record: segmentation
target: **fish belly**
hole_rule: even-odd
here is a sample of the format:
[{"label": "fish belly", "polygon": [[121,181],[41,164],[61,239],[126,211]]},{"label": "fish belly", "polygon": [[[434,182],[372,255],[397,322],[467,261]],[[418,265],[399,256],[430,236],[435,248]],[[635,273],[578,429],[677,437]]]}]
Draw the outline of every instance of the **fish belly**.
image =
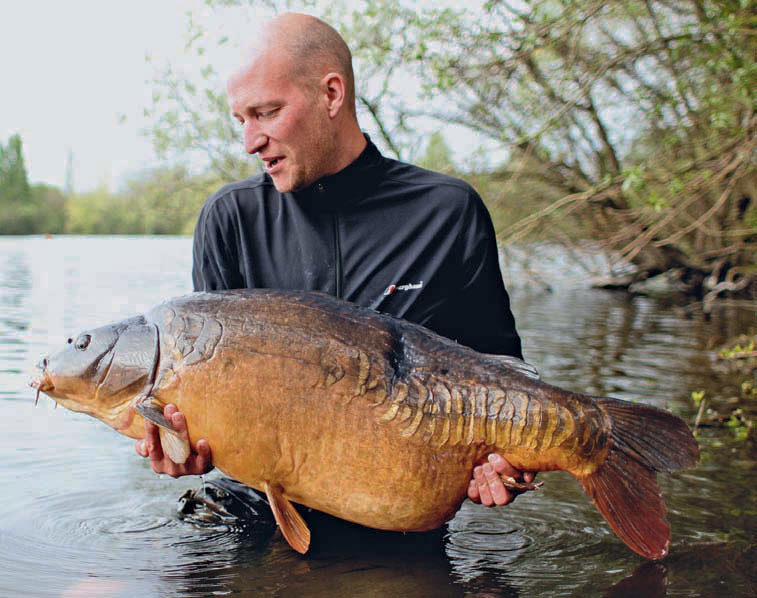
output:
[{"label": "fish belly", "polygon": [[290,396],[278,415],[256,409],[244,409],[246,400],[259,405],[266,400],[249,391],[248,394],[217,395],[218,404],[210,417],[196,417],[195,408],[185,394],[180,407],[186,414],[192,440],[206,437],[212,449],[214,464],[228,475],[261,491],[266,483],[279,485],[288,499],[344,519],[374,528],[401,531],[420,531],[437,528],[453,516],[464,499],[478,448],[466,446],[437,448],[413,438],[403,438],[398,427],[383,424],[361,404],[343,405],[335,409],[330,397],[312,391],[308,396]]}]

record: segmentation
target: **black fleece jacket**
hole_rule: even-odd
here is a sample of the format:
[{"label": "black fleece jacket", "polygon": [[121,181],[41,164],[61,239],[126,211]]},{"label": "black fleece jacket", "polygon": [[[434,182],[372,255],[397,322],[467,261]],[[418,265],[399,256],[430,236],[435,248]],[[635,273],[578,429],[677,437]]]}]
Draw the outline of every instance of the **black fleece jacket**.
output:
[{"label": "black fleece jacket", "polygon": [[368,146],[352,164],[335,174],[323,178],[299,192],[279,193],[266,173],[224,186],[206,202],[200,213],[194,236],[193,259],[193,281],[195,290],[258,288],[317,290],[423,325],[438,333],[483,352],[511,355],[522,358],[521,345],[502,279],[492,223],[479,195],[466,182],[387,158],[368,140]]}]

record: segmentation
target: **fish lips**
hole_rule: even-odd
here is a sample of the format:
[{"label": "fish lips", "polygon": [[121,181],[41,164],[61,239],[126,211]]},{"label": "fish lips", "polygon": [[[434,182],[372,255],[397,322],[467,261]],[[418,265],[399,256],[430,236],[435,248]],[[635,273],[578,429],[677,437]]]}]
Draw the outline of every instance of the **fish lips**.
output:
[{"label": "fish lips", "polygon": [[40,393],[49,394],[55,387],[51,377],[47,370],[48,358],[43,358],[36,366],[41,372],[40,376],[31,380],[29,384],[32,388],[36,389],[35,406],[38,402]]}]

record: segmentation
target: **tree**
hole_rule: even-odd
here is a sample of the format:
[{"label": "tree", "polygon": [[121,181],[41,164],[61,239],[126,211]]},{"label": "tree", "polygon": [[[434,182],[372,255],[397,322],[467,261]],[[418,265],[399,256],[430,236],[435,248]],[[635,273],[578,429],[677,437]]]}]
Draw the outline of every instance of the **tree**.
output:
[{"label": "tree", "polygon": [[154,234],[192,234],[202,203],[223,184],[218,178],[211,176],[190,176],[186,169],[178,166],[155,169],[139,175],[128,182],[122,195],[123,201],[133,215],[135,222],[139,223],[139,229],[130,232]]},{"label": "tree", "polygon": [[31,185],[32,203],[36,208],[36,215],[33,222],[33,229],[26,232],[37,233],[60,233],[64,232],[65,226],[65,206],[66,194],[56,187],[41,183]]},{"label": "tree", "polygon": [[36,212],[36,207],[32,202],[32,194],[28,179],[23,152],[23,144],[20,136],[16,134],[9,138],[7,145],[0,144],[0,234],[21,234],[33,231]]},{"label": "tree", "polygon": [[479,13],[435,9],[421,14],[414,24],[416,39],[423,39],[424,52],[403,50],[406,61],[416,60],[428,66],[424,78],[431,102],[429,113],[466,126],[510,149],[510,159],[499,174],[504,180],[534,181],[553,189],[560,197],[500,233],[505,240],[518,240],[537,227],[551,226],[557,236],[568,212],[580,215],[582,224],[623,262],[633,262],[638,268],[631,281],[676,268],[693,292],[739,291],[755,284],[757,230],[755,162],[757,69],[755,62],[754,16],[747,1],[670,0],[608,3],[596,0],[564,0],[529,2],[488,1]]}]

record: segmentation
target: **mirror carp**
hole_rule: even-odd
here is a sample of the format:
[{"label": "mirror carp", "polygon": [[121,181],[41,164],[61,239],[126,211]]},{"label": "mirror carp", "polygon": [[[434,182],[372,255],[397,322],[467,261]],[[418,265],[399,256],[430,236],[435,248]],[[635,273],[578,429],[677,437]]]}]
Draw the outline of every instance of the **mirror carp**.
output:
[{"label": "mirror carp", "polygon": [[572,392],[541,382],[535,369],[517,358],[479,353],[419,326],[318,292],[241,290],[191,294],[164,301],[143,315],[82,332],[56,354],[40,361],[41,374],[31,385],[69,409],[94,416],[128,437],[144,436],[143,416],[159,424],[166,452],[178,463],[189,454],[161,413],[164,405],[172,402],[185,414],[191,443],[205,437],[211,446],[214,465],[231,477],[266,493],[285,539],[303,554],[309,546],[309,530],[290,500],[375,529],[421,532],[436,528],[452,518],[466,497],[472,469],[497,451],[518,469],[529,471],[566,470],[576,477],[616,534],[635,552],[649,559],[663,558],[669,550],[670,530],[655,473],[692,467],[700,458],[697,444],[686,424],[676,416],[652,406]]}]

